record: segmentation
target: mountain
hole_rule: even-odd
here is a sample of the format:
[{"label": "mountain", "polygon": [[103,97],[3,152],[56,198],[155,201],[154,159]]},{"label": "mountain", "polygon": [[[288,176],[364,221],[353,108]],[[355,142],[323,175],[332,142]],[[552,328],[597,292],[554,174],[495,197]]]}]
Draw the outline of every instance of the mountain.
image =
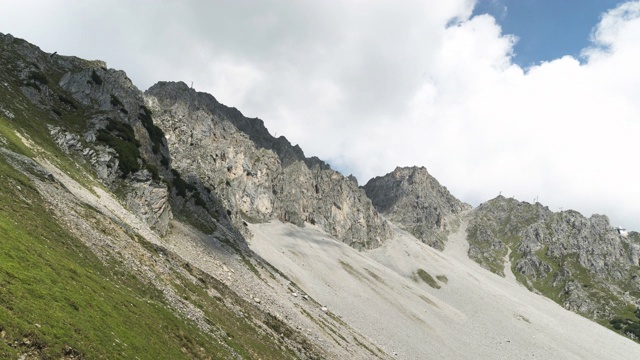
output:
[{"label": "mountain", "polygon": [[426,168],[420,167],[402,168],[398,167],[392,172],[384,176],[371,179],[363,188],[377,210],[389,220],[399,225],[424,242],[443,251],[448,232],[456,225],[449,224],[447,219],[466,210],[471,210],[471,206],[460,201],[450,194],[446,187],[441,186],[437,180],[427,172]]},{"label": "mountain", "polygon": [[201,179],[212,192],[221,199],[236,227],[243,228],[243,223],[260,222],[275,219],[301,225],[305,222],[316,224],[340,240],[358,249],[376,248],[391,235],[389,226],[377,213],[363,191],[352,181],[333,170],[325,163],[316,158],[306,158],[300,148],[292,146],[283,136],[277,139],[271,136],[260,119],[247,119],[238,111],[218,103],[213,96],[190,89],[183,83],[168,83],[162,82],[151,87],[145,94],[146,100],[155,115],[154,120],[167,136],[173,167],[187,176]]},{"label": "mountain", "polygon": [[354,177],[345,177],[318,158],[308,156],[284,137],[273,137],[260,119],[244,117],[241,112],[179,82],[160,82],[142,93],[122,71],[108,68],[107,63],[42,52],[38,47],[13,36],[0,34],[0,305],[0,357],[10,359],[60,358],[65,359],[124,358],[157,359],[389,359],[450,358],[635,359],[640,355],[637,276],[640,234],[619,235],[604,216],[585,218],[573,211],[553,213],[543,206],[499,197],[472,209],[449,193],[425,168],[399,168],[360,187]]},{"label": "mountain", "polygon": [[468,231],[469,256],[486,268],[503,276],[508,272],[513,272],[518,280],[532,290],[547,296],[568,309],[615,328],[635,339],[640,337],[640,235],[636,232],[621,234],[611,226],[607,217],[603,215],[592,215],[589,219],[572,210],[553,212],[539,203],[531,204],[500,196],[474,208]]}]

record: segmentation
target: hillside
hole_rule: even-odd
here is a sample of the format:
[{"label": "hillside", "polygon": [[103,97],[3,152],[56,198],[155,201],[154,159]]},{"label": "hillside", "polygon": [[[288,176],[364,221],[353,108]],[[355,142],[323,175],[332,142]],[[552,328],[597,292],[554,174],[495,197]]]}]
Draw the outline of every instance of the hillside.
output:
[{"label": "hillside", "polygon": [[245,118],[241,112],[179,82],[160,82],[142,93],[121,70],[109,69],[106,63],[47,53],[23,40],[0,34],[0,318],[0,357],[10,359],[60,358],[64,359],[127,358],[152,359],[392,359],[440,358],[633,359],[640,357],[640,346],[636,341],[640,235],[619,236],[602,215],[585,218],[574,212],[553,213],[543,207],[497,197],[475,209],[457,199],[423,168],[399,168],[360,187],[354,177],[345,177],[318,158],[310,157],[284,137],[273,138],[260,119]]},{"label": "hillside", "polygon": [[[130,357],[149,358],[326,358],[328,354],[350,357],[345,345],[319,346],[333,335],[311,321],[322,315],[310,314],[319,306],[311,301],[303,306],[308,315],[288,304],[270,303],[255,296],[266,288],[286,291],[288,280],[251,253],[217,200],[183,180],[180,173],[169,167],[165,136],[151,121],[139,90],[134,88],[123,72],[107,69],[104,63],[46,54],[24,40],[1,35],[1,106],[2,222],[2,300],[0,310],[1,353],[3,358],[109,358]],[[199,269],[192,264],[206,251],[212,254]],[[299,322],[315,333],[313,339],[291,324]],[[344,333],[351,331],[327,318],[324,322]],[[181,241],[177,251],[172,251],[173,241]],[[208,231],[208,236],[192,226]]]},{"label": "hillside", "polygon": [[543,294],[568,309],[588,317],[623,333],[634,339],[640,338],[640,233],[619,234],[611,225],[605,215],[592,215],[589,219],[572,210],[554,213],[539,203],[531,204],[499,196],[474,209],[468,232],[468,238],[470,245],[469,256],[488,269],[502,275],[512,270],[518,280],[533,291]]}]

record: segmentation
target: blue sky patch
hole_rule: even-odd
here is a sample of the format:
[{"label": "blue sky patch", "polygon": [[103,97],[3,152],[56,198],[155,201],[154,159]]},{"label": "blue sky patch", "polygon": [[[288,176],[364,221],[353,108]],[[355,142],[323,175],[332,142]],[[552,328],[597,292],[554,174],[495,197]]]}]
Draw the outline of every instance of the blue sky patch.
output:
[{"label": "blue sky patch", "polygon": [[479,0],[472,15],[491,14],[501,26],[503,33],[516,35],[519,39],[515,46],[513,62],[525,68],[545,61],[549,61],[569,55],[583,62],[580,54],[582,50],[590,45],[590,37],[593,29],[599,21],[603,13],[619,4],[620,0]]}]

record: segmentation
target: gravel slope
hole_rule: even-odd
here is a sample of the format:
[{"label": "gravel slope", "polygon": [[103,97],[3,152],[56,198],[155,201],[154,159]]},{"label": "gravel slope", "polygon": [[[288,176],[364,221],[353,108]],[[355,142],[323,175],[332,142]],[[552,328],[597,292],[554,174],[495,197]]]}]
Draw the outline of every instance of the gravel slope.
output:
[{"label": "gravel slope", "polygon": [[[466,224],[464,219],[458,231],[450,235],[445,251],[440,252],[425,245],[411,235],[396,228],[394,238],[378,249],[365,252],[359,252],[333,239],[318,228],[309,224],[304,228],[277,222],[249,225],[254,236],[249,245],[256,253],[286,274],[302,289],[388,353],[399,359],[449,358],[462,359],[640,359],[640,345],[574,313],[568,311],[546,298],[530,292],[511,277],[502,278],[482,268],[467,257]],[[422,269],[434,277],[440,275],[440,289],[432,288],[416,276],[417,269]]]}]

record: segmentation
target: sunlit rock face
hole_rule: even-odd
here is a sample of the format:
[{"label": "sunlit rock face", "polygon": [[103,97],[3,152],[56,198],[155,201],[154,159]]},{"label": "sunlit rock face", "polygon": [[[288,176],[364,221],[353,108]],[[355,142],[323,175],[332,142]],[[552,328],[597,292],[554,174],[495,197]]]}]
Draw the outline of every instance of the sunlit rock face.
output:
[{"label": "sunlit rock face", "polygon": [[375,248],[391,235],[390,227],[374,208],[362,189],[356,183],[333,170],[325,163],[316,158],[306,158],[299,146],[292,146],[286,138],[271,136],[261,120],[245,118],[238,110],[221,105],[212,95],[197,92],[182,83],[160,82],[145,92],[146,104],[154,114],[154,121],[165,132],[171,154],[172,166],[186,177],[197,176],[222,202],[236,227],[242,229],[246,228],[243,223],[260,222],[276,219],[302,226],[305,222],[317,225],[344,242],[358,249]]}]

